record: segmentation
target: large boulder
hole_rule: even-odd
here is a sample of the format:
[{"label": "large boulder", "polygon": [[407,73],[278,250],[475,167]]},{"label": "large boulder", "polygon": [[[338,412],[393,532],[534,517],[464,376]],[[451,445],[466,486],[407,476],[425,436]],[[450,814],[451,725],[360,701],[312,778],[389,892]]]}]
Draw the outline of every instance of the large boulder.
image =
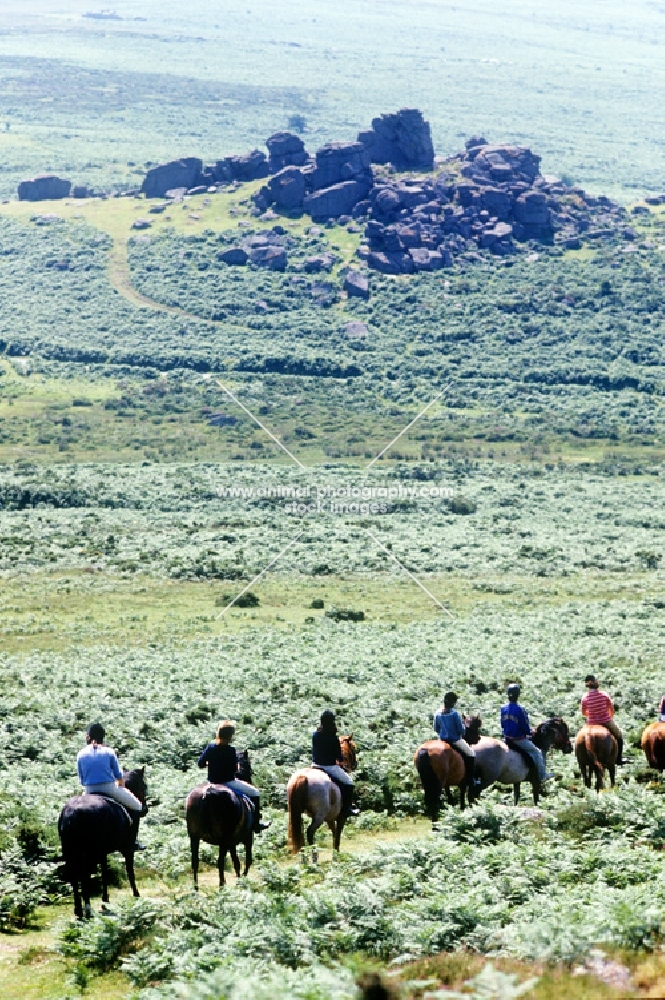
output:
[{"label": "large boulder", "polygon": [[345,181],[364,179],[367,183],[366,193],[371,188],[372,178],[369,157],[362,143],[358,142],[332,142],[325,145],[316,152],[316,165],[311,177],[314,190],[320,190]]},{"label": "large boulder", "polygon": [[230,266],[245,266],[249,259],[249,255],[246,250],[238,246],[234,246],[221,251],[217,255],[217,259]]},{"label": "large boulder", "polygon": [[289,166],[301,166],[308,162],[308,156],[302,139],[293,133],[285,132],[278,132],[269,137],[266,143],[269,153],[269,169],[271,173],[276,173]]},{"label": "large boulder", "polygon": [[229,156],[217,162],[215,168],[215,178],[219,181],[251,181],[268,177],[269,169],[267,158],[262,151],[256,149],[245,154]]},{"label": "large boulder", "polygon": [[141,189],[147,198],[164,198],[169,190],[180,188],[190,189],[199,183],[203,168],[202,160],[194,157],[188,157],[162,164],[150,169],[145,176]]},{"label": "large boulder", "polygon": [[349,297],[357,297],[368,301],[370,297],[369,283],[368,278],[360,272],[353,270],[349,270],[346,274],[343,287]]},{"label": "large boulder", "polygon": [[369,267],[383,273],[392,275],[409,274],[414,271],[414,261],[410,254],[402,251],[390,252],[369,252],[366,258],[366,262]]},{"label": "large boulder", "polygon": [[296,166],[287,166],[272,176],[267,186],[270,193],[270,200],[279,208],[290,210],[302,209],[306,191],[306,183],[304,173]]},{"label": "large boulder", "polygon": [[382,164],[390,163],[398,170],[432,170],[434,163],[434,152],[429,123],[424,120],[421,112],[416,109],[402,109],[394,114],[384,114],[372,120],[372,129],[358,133],[358,139],[368,152],[371,162]]},{"label": "large boulder", "polygon": [[357,203],[368,194],[368,181],[363,178],[359,180],[347,180],[313,192],[304,197],[304,210],[314,219],[324,220],[350,214]]},{"label": "large boulder", "polygon": [[540,172],[540,157],[534,154],[528,148],[509,145],[486,145],[469,150],[466,157],[471,161],[461,172],[480,183],[511,183],[522,181],[531,186]]},{"label": "large boulder", "polygon": [[69,196],[71,188],[71,182],[53,175],[43,175],[20,182],[18,186],[18,200],[23,201],[34,202],[46,200],[59,200]]},{"label": "large boulder", "polygon": [[269,244],[262,246],[255,246],[249,252],[250,262],[256,266],[263,267],[277,271],[284,271],[287,265],[287,252],[283,247],[273,244]]}]

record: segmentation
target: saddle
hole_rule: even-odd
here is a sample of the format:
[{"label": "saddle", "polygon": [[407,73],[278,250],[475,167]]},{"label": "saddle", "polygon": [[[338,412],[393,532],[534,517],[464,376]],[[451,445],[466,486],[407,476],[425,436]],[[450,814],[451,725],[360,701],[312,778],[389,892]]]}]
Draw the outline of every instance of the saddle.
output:
[{"label": "saddle", "polygon": [[133,823],[132,817],[129,811],[121,802],[109,795],[96,792],[92,793],[83,792],[83,796],[93,794],[118,807],[126,818],[131,826]]},{"label": "saddle", "polygon": [[504,741],[508,748],[520,754],[527,765],[528,771],[530,775],[536,775],[537,771],[534,762],[527,752],[520,746],[519,742],[505,736]]},{"label": "saddle", "polygon": [[314,769],[321,770],[323,774],[337,786],[341,792],[342,788],[342,782],[341,782],[326,771],[324,767],[319,765],[313,764],[310,766]]}]

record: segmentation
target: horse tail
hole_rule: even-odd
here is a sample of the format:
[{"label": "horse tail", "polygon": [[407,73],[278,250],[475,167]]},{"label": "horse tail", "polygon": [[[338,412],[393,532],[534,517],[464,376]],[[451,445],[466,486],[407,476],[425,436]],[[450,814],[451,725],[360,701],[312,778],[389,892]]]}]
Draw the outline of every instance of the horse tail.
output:
[{"label": "horse tail", "polygon": [[289,815],[288,836],[292,852],[297,853],[304,847],[303,823],[302,818],[307,809],[309,793],[308,780],[306,774],[298,774],[288,788],[288,809]]},{"label": "horse tail", "polygon": [[585,749],[587,754],[589,765],[595,772],[601,781],[604,777],[605,769],[603,764],[599,759],[594,749],[595,737],[591,734],[587,734],[585,738]]},{"label": "horse tail", "polygon": [[440,784],[432,765],[427,748],[423,747],[417,751],[415,762],[416,766],[423,788],[425,799],[425,806],[428,813],[434,809],[438,810],[440,791]]}]

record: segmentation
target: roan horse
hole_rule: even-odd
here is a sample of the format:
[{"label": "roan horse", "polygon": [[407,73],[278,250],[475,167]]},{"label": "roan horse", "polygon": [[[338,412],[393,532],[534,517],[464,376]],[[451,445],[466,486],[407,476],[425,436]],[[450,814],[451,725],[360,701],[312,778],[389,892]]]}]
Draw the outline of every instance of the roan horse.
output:
[{"label": "roan horse", "polygon": [[[70,882],[73,888],[75,916],[79,919],[91,917],[90,886],[91,876],[99,864],[102,877],[102,902],[109,903],[107,855],[116,851],[123,855],[128,879],[134,896],[139,896],[135,881],[134,868],[134,848],[138,819],[133,822],[127,810],[116,801],[99,795],[86,793],[68,800],[61,811],[58,823],[58,831],[61,841],[66,881]],[[146,800],[146,788],[143,768],[122,772],[126,787],[144,804]],[[85,905],[85,912],[82,905],[82,898]]]},{"label": "roan horse", "polygon": [[641,746],[650,767],[662,773],[665,769],[665,722],[658,722],[648,725],[645,729],[641,738]]},{"label": "roan horse", "polygon": [[586,724],[580,729],[575,739],[575,753],[585,786],[590,789],[592,774],[596,779],[596,791],[599,792],[603,787],[603,781],[605,768],[609,774],[611,787],[615,786],[615,770],[618,751],[617,741],[611,733],[602,725],[590,725]]},{"label": "roan horse", "polygon": [[[504,742],[483,736],[475,747],[476,759],[475,773],[482,781],[481,791],[495,783],[513,784],[513,796],[515,805],[519,804],[521,783],[528,780],[532,785],[534,805],[538,804],[540,787],[527,758],[517,750],[512,749]],[[551,748],[555,748],[567,754],[572,752],[568,726],[561,717],[553,717],[537,725],[532,738],[533,743],[540,749],[544,759]]]},{"label": "roan horse", "polygon": [[[302,817],[305,812],[312,818],[306,833],[307,842],[311,847],[316,832],[325,821],[333,834],[333,849],[339,852],[341,835],[347,816],[342,810],[342,798],[340,790],[333,780],[321,769],[314,766],[293,773],[287,785],[287,795],[289,818],[289,840],[293,854],[299,852],[304,846],[303,826]],[[343,766],[346,771],[353,771],[356,766],[356,747],[352,735],[340,737]]]},{"label": "roan horse", "polygon": [[[231,857],[236,876],[240,877],[240,863],[236,849],[238,844],[243,844],[245,849],[245,864],[243,875],[247,875],[252,863],[253,831],[253,808],[246,797],[223,785],[206,783],[193,789],[186,799],[186,819],[191,851],[191,861],[195,888],[198,892],[199,850],[201,840],[219,847],[218,860],[219,882],[221,888],[224,884],[224,868],[227,852]],[[251,783],[252,770],[247,750],[237,755],[237,777]]]},{"label": "roan horse", "polygon": [[[448,804],[455,805],[450,786],[460,786],[460,809],[465,809],[465,796],[466,786],[464,761],[460,753],[446,742],[439,739],[425,741],[414,754],[414,762],[422,784],[425,797],[425,812],[435,822],[438,818],[442,788]],[[467,743],[474,746],[478,741],[482,720],[478,715],[465,720],[466,726],[464,737]],[[470,805],[472,800],[470,793],[469,800]]]}]

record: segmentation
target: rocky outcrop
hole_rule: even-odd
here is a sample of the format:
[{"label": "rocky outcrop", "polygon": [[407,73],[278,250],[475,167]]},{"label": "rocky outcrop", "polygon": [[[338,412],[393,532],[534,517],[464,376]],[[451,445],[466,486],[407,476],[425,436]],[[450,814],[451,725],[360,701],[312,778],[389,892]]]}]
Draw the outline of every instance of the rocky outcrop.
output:
[{"label": "rocky outcrop", "polygon": [[305,211],[316,220],[324,220],[351,214],[356,204],[366,197],[372,187],[373,179],[368,155],[361,142],[336,142],[327,144],[317,151],[314,168],[305,172],[306,182],[311,189],[305,197],[303,205]]},{"label": "rocky outcrop", "polygon": [[20,182],[18,186],[18,197],[19,201],[37,202],[47,200],[59,200],[69,196],[71,189],[71,182],[53,175],[43,175]]},{"label": "rocky outcrop", "polygon": [[351,214],[355,205],[362,199],[367,192],[367,183],[354,180],[350,180],[332,185],[307,195],[304,201],[304,210],[315,220],[323,221],[329,219]]},{"label": "rocky outcrop", "polygon": [[278,132],[269,137],[266,142],[269,153],[269,173],[276,173],[289,166],[302,166],[306,164],[309,158],[302,139],[293,133],[285,132]]},{"label": "rocky outcrop", "polygon": [[434,163],[434,152],[429,123],[424,120],[421,112],[415,109],[403,109],[394,114],[384,114],[372,120],[372,129],[358,133],[358,139],[366,149],[372,163],[383,164],[392,164],[398,171],[415,170],[432,170]]},{"label": "rocky outcrop", "polygon": [[164,198],[168,191],[179,188],[189,189],[199,184],[203,169],[202,160],[194,157],[188,157],[159,165],[148,170],[141,188],[142,193],[148,198]]}]

